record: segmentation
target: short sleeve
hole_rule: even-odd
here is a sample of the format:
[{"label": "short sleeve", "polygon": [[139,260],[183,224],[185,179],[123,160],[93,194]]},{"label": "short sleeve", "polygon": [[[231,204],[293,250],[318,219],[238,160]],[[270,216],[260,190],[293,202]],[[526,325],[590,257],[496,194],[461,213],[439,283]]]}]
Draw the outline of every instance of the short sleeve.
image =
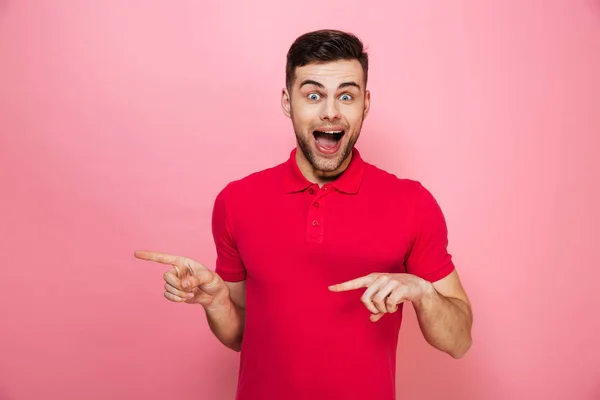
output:
[{"label": "short sleeve", "polygon": [[439,280],[451,273],[454,269],[452,258],[447,249],[448,243],[448,234],[446,220],[439,205],[431,193],[424,187],[416,181],[417,188],[415,194],[412,223],[413,227],[413,242],[405,263],[407,273],[413,274],[431,282]]},{"label": "short sleeve", "polygon": [[212,233],[216,248],[217,256],[215,270],[223,280],[233,282],[242,281],[246,279],[246,271],[242,261],[234,239],[230,213],[228,212],[227,195],[229,187],[227,185],[217,196],[214,203],[212,218]]}]

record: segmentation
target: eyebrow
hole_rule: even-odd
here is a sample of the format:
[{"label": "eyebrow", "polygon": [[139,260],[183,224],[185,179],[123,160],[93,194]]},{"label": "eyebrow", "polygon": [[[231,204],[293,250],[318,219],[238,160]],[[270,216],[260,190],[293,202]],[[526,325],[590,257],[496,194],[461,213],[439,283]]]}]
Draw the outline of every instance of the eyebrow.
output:
[{"label": "eyebrow", "polygon": [[[307,79],[309,80],[305,80],[300,84],[300,88],[301,88],[305,85],[314,85],[322,89],[325,89],[324,85],[319,82],[313,80]],[[359,85],[355,82],[351,81],[347,82],[343,82],[338,86],[338,90],[341,89],[348,87],[354,87],[358,89],[359,90],[361,89]]]}]

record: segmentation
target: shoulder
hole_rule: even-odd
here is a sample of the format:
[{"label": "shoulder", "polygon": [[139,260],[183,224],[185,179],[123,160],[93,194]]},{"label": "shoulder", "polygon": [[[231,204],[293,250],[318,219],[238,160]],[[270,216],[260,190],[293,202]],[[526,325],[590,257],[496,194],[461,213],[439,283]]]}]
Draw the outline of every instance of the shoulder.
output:
[{"label": "shoulder", "polygon": [[420,238],[424,244],[428,241],[438,241],[444,244],[447,240],[447,226],[445,217],[439,203],[430,190],[419,181],[414,179],[402,178],[369,164],[365,166],[365,176],[370,173],[374,179],[364,179],[370,186],[374,183],[379,187],[372,187],[370,191],[381,197],[384,192],[386,198],[390,199],[391,205],[402,215],[406,216],[411,222],[414,238]]},{"label": "shoulder", "polygon": [[419,180],[398,176],[369,163],[365,163],[363,184],[369,193],[379,198],[386,197],[392,205],[405,213],[410,213],[413,218],[420,219],[425,215],[438,215],[442,213],[440,206],[432,191],[428,188]]},{"label": "shoulder", "polygon": [[399,176],[393,173],[387,171],[371,163],[364,162],[364,183],[369,186],[379,187],[387,191],[404,198],[409,198],[418,199],[423,196],[430,194],[429,192],[420,181],[413,179]]}]

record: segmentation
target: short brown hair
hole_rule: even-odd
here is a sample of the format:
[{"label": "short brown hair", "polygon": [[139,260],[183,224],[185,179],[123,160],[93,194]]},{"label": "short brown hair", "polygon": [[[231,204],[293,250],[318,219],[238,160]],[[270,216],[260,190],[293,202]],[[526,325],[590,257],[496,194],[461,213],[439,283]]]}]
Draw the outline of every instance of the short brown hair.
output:
[{"label": "short brown hair", "polygon": [[287,54],[286,73],[286,87],[290,90],[293,85],[295,78],[295,69],[302,66],[313,63],[321,63],[342,60],[356,60],[361,64],[364,75],[364,83],[366,87],[368,72],[368,56],[361,41],[353,34],[337,30],[332,30],[326,29],[306,33],[297,38],[291,46]]}]

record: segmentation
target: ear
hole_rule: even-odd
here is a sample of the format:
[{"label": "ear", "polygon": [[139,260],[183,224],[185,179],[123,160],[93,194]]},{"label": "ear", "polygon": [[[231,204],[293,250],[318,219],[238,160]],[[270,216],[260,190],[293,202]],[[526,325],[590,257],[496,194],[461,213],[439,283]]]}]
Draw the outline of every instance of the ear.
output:
[{"label": "ear", "polygon": [[366,89],[365,94],[364,103],[364,107],[363,120],[366,118],[369,112],[370,108],[370,91]]},{"label": "ear", "polygon": [[289,94],[286,88],[282,89],[282,94],[281,103],[283,112],[287,117],[291,117],[291,99]]}]

